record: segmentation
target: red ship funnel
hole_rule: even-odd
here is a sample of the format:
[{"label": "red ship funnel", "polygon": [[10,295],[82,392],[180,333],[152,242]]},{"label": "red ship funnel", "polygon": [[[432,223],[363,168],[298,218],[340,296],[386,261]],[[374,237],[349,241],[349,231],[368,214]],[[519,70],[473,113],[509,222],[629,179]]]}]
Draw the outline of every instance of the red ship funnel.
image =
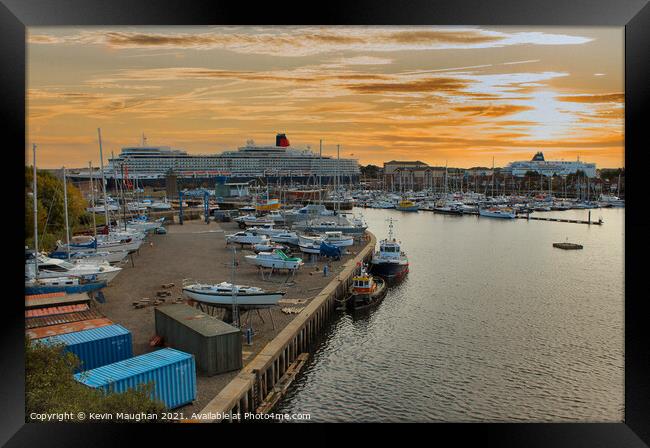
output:
[{"label": "red ship funnel", "polygon": [[276,137],[276,146],[283,147],[287,147],[290,145],[289,141],[286,136],[286,134],[277,134]]}]

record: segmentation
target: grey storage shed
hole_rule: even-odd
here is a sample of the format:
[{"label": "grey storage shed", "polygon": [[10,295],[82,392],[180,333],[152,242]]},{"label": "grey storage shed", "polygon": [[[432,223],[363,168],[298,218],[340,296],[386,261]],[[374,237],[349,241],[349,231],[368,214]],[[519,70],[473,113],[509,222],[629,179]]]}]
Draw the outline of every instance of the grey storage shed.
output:
[{"label": "grey storage shed", "polygon": [[156,334],[164,338],[165,344],[171,347],[195,355],[197,371],[210,376],[242,368],[242,337],[239,329],[185,304],[171,304],[155,308],[155,322]]}]

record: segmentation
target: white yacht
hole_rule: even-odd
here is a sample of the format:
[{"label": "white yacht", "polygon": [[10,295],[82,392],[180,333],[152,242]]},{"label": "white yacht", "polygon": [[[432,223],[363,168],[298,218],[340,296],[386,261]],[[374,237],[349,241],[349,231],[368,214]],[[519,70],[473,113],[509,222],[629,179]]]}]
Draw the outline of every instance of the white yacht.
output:
[{"label": "white yacht", "polygon": [[269,243],[269,237],[266,235],[261,235],[254,232],[246,231],[242,231],[234,234],[226,235],[225,239],[227,244],[231,243],[244,244],[248,244],[252,245],[265,243],[263,244]]},{"label": "white yacht", "polygon": [[320,254],[321,250],[320,251],[321,244],[325,238],[318,236],[320,237],[312,237],[300,235],[299,238],[299,247],[302,252],[312,254]]},{"label": "white yacht", "polygon": [[367,228],[366,224],[360,221],[352,223],[344,217],[340,216],[335,216],[335,220],[325,219],[312,220],[308,222],[294,225],[294,229],[306,232],[323,233],[329,231],[340,231],[345,234],[363,234]]},{"label": "white yacht", "polygon": [[325,232],[325,236],[323,239],[324,242],[328,244],[333,245],[337,247],[346,247],[354,245],[354,240],[352,236],[344,236],[341,231],[329,231]]},{"label": "white yacht", "polygon": [[270,240],[274,242],[282,243],[286,244],[299,245],[299,237],[297,233],[288,231],[283,231],[270,236]]},{"label": "white yacht", "polygon": [[244,225],[248,227],[266,225],[274,225],[275,223],[273,219],[265,216],[261,217],[257,217],[254,215],[246,215],[244,216],[235,218],[234,221]]},{"label": "white yacht", "polygon": [[275,229],[273,224],[262,224],[262,225],[250,227],[246,230],[248,231],[263,235],[271,236],[286,232],[282,229]]},{"label": "white yacht", "polygon": [[66,252],[69,250],[72,252],[124,252],[122,251],[132,252],[138,250],[143,241],[131,238],[113,238],[102,235],[98,235],[97,240],[91,236],[76,236],[72,237],[69,246],[61,241],[57,241],[57,252],[61,251]]},{"label": "white yacht", "polygon": [[508,208],[503,208],[492,207],[488,208],[479,208],[479,215],[483,217],[499,218],[506,219],[512,219],[516,218],[516,214],[513,210]]},{"label": "white yacht", "polygon": [[624,207],[625,205],[625,200],[621,199],[616,196],[611,195],[607,195],[601,194],[599,200],[601,204],[607,207]]},{"label": "white yacht", "polygon": [[[70,253],[70,260],[75,262],[84,263],[91,263],[95,264],[105,262],[112,264],[119,263],[127,257],[129,253],[128,251],[117,251],[111,252],[105,251],[73,252]],[[52,258],[67,260],[68,258],[68,251],[56,251],[48,255]]]},{"label": "white yacht", "polygon": [[[64,260],[48,257],[38,254],[38,278],[50,278],[66,276],[79,277],[85,279],[92,279],[108,283],[116,277],[123,268],[112,266],[108,263],[95,264],[91,263],[71,263]],[[35,278],[35,269],[33,258],[25,261],[26,277],[31,278]]]},{"label": "white yacht", "polygon": [[223,282],[218,284],[204,284],[198,283],[184,284],[182,290],[185,296],[199,302],[215,305],[232,305],[234,298],[238,306],[265,307],[276,305],[278,302],[286,293],[281,291],[267,291],[257,287],[241,285],[235,285],[233,290],[233,286],[231,283]]}]

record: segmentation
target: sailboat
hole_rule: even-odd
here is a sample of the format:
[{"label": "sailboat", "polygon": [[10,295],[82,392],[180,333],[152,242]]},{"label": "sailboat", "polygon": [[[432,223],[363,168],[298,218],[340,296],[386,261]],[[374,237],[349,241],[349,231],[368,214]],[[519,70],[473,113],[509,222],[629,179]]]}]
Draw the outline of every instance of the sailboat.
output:
[{"label": "sailboat", "polygon": [[277,305],[278,302],[286,293],[282,291],[267,291],[261,288],[243,285],[236,285],[226,282],[222,282],[218,284],[208,284],[194,283],[183,285],[182,290],[185,296],[196,301],[212,305],[232,305],[233,301],[233,292],[236,296],[237,304],[244,307],[248,306],[257,308],[266,307]]}]

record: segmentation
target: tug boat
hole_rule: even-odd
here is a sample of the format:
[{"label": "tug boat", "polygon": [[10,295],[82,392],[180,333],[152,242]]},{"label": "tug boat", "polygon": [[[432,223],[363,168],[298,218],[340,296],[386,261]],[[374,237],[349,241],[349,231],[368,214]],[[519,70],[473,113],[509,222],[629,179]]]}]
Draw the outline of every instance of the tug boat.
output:
[{"label": "tug boat", "polygon": [[385,296],[387,292],[387,286],[385,281],[379,277],[374,277],[368,273],[365,266],[360,263],[360,271],[359,275],[353,277],[352,285],[350,288],[350,295],[346,302],[346,308],[353,311],[367,308],[378,304]]},{"label": "tug boat", "polygon": [[370,269],[373,274],[380,276],[387,280],[400,279],[408,273],[409,269],[409,263],[407,255],[401,249],[400,243],[394,238],[393,231],[393,222],[391,218],[389,221],[389,233],[388,238],[380,241],[380,250],[373,255],[371,262]]}]

